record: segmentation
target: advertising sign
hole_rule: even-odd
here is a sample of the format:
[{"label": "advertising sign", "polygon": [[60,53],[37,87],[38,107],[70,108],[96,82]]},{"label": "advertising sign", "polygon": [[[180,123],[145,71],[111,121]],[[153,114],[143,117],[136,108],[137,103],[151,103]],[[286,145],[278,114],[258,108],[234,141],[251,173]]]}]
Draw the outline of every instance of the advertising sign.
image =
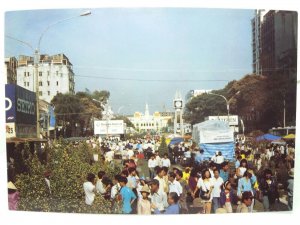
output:
[{"label": "advertising sign", "polygon": [[15,123],[6,123],[6,136],[7,138],[11,138],[16,137]]},{"label": "advertising sign", "polygon": [[220,130],[216,132],[214,131],[206,131],[202,130],[198,133],[200,133],[200,143],[218,143],[233,142],[234,140],[234,136],[232,131],[224,130],[225,131]]},{"label": "advertising sign", "polygon": [[229,126],[238,126],[238,116],[236,115],[230,115],[232,116],[227,117],[229,116],[209,116],[208,115],[207,120],[218,120],[228,122],[228,117],[229,119]]},{"label": "advertising sign", "polygon": [[53,108],[50,104],[49,108],[48,112],[49,111],[50,122],[49,120],[49,123],[50,129],[54,129],[56,124],[56,120],[54,110],[54,106]]},{"label": "advertising sign", "polygon": [[16,133],[17,137],[22,138],[28,138],[35,137],[36,135],[36,125],[24,124],[16,124]]},{"label": "advertising sign", "polygon": [[100,121],[94,121],[94,134],[110,134],[108,135],[115,134],[124,134],[124,121],[122,120],[102,120]]},{"label": "advertising sign", "polygon": [[6,96],[5,96],[6,118],[6,122],[16,122],[16,124],[25,124],[36,125],[36,97],[35,93],[14,84],[6,84],[5,88],[5,92]]}]

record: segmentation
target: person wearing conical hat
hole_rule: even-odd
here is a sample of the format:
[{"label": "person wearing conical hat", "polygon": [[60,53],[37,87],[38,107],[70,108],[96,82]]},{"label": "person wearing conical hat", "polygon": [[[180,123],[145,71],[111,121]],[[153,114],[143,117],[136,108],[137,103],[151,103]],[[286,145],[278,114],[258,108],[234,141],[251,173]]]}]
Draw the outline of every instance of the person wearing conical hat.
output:
[{"label": "person wearing conical hat", "polygon": [[19,201],[19,193],[15,185],[10,181],[9,183],[8,181],[8,200],[9,210],[17,210]]},{"label": "person wearing conical hat", "polygon": [[151,205],[150,201],[148,197],[150,193],[150,189],[149,189],[148,185],[145,184],[141,190],[142,198],[141,197],[138,201],[137,207],[137,211],[139,215],[151,215]]}]

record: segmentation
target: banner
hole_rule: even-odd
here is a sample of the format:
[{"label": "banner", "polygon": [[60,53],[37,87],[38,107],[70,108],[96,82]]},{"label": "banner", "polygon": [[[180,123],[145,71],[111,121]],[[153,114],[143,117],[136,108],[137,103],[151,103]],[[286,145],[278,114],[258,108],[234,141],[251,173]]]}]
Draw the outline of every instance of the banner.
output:
[{"label": "banner", "polygon": [[234,140],[234,136],[232,131],[230,130],[223,130],[225,131],[219,130],[214,131],[208,130],[202,130],[199,132],[200,138],[200,143],[216,143],[233,142]]},{"label": "banner", "polygon": [[229,120],[229,126],[238,126],[238,116],[236,115],[230,115],[229,117],[227,116],[209,116],[205,119],[210,120],[218,120],[226,122],[228,122],[228,118]]},{"label": "banner", "polygon": [[217,144],[200,144],[199,147],[204,150],[203,157],[204,155],[205,160],[210,160],[212,156],[214,156],[217,150],[222,152],[222,154],[226,160],[230,160],[230,161],[234,160],[234,143],[219,143]]},{"label": "banner", "polygon": [[122,120],[111,120],[105,121],[107,120],[103,120],[99,121],[94,121],[94,134],[105,134],[109,135],[114,134],[124,134],[124,121]]}]

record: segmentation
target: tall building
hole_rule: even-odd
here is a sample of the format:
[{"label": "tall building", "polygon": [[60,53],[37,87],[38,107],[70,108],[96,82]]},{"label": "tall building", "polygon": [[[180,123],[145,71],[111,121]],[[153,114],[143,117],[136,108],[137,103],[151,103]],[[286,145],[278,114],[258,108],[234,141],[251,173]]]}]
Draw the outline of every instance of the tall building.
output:
[{"label": "tall building", "polygon": [[253,60],[252,65],[253,69],[253,73],[257,75],[261,75],[262,73],[262,67],[260,61],[261,54],[262,50],[261,45],[261,28],[263,21],[264,16],[268,11],[269,10],[265,10],[259,9],[261,10],[255,10],[254,17],[251,22],[252,26],[252,56]]},{"label": "tall building", "polygon": [[256,10],[254,19],[252,21],[252,35],[253,57],[253,73],[269,76],[280,73],[290,77],[296,77],[297,57],[297,12],[292,11],[270,10]]},{"label": "tall building", "polygon": [[5,84],[16,84],[17,82],[17,65],[18,61],[17,60],[15,57],[6,57],[5,60],[5,67],[4,74]]},{"label": "tall building", "polygon": [[[54,96],[59,93],[68,93],[75,94],[74,87],[75,89],[74,75],[71,62],[69,60],[64,54],[58,54],[53,56],[45,55],[40,55],[40,59],[38,65],[39,89],[39,98],[47,102],[51,102]],[[22,87],[34,92],[36,91],[35,75],[34,70],[34,61],[33,57],[21,55],[19,57],[17,69],[17,84]]]}]

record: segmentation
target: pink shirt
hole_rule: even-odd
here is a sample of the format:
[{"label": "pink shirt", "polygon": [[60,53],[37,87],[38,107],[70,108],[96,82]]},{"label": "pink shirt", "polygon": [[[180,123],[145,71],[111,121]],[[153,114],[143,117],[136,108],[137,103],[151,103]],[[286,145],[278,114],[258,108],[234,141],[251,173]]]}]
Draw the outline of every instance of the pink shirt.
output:
[{"label": "pink shirt", "polygon": [[17,210],[19,198],[19,192],[17,191],[11,194],[8,194],[8,198],[9,210]]}]

